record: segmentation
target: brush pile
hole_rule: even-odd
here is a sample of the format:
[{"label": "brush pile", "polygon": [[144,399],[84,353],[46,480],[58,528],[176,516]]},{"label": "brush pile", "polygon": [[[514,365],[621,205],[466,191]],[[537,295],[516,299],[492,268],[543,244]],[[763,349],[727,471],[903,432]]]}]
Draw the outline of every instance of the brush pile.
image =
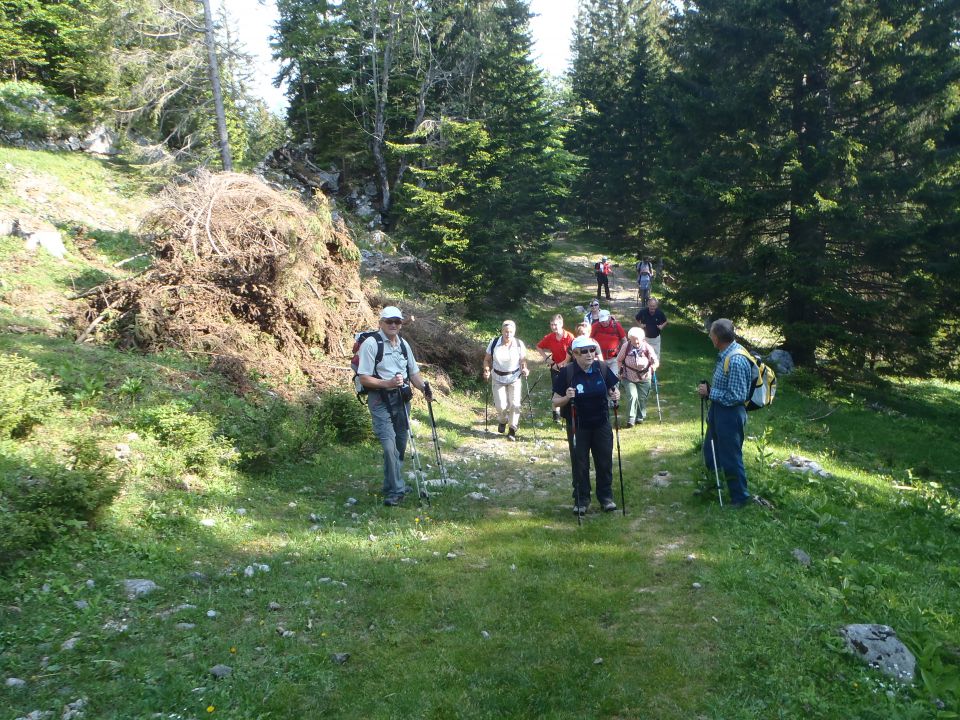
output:
[{"label": "brush pile", "polygon": [[155,257],[151,266],[141,274],[104,285],[87,295],[78,343],[95,334],[98,338],[152,352],[170,348],[212,356],[214,364],[242,386],[253,370],[281,387],[302,373],[322,387],[344,381],[341,375],[333,376],[317,361],[317,354],[349,357],[354,329],[375,326],[375,315],[360,289],[359,252],[341,223],[332,221],[327,210],[311,211],[293,196],[273,190],[255,177],[231,173],[214,174],[204,171],[164,190],[157,206],[143,222],[143,232],[152,239]]}]

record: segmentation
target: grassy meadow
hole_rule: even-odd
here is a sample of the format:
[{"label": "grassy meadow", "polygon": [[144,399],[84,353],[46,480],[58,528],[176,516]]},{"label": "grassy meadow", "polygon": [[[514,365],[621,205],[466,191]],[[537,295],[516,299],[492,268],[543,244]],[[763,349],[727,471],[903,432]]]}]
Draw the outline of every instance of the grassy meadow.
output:
[{"label": "grassy meadow", "polygon": [[[112,264],[138,252],[133,234],[125,245],[84,255],[68,240],[71,257],[63,262],[25,253],[13,239],[0,241],[0,357],[29,359],[32,395],[50,403],[0,441],[0,485],[7,557],[0,558],[0,677],[24,681],[0,686],[2,717],[17,718],[82,700],[88,718],[680,718],[950,718],[960,713],[960,440],[960,385],[899,378],[882,386],[839,385],[803,371],[781,378],[776,404],[750,416],[745,454],[751,488],[776,506],[729,510],[718,505],[700,462],[700,403],[694,386],[712,370],[714,351],[697,323],[669,304],[659,381],[662,423],[652,396],[647,423],[619,433],[626,514],[590,512],[580,528],[571,510],[569,465],[563,433],[549,421],[548,379],[536,384],[515,445],[484,430],[484,391],[474,386],[437,399],[434,408],[450,484],[440,483],[425,404],[414,405],[416,444],[431,490],[430,501],[386,508],[379,498],[381,453],[369,435],[367,411],[348,394],[288,402],[262,386],[240,398],[203,360],[172,353],[149,356],[75,342],[55,323],[82,272],[135,272]],[[590,298],[592,273],[566,244],[552,250],[544,293],[514,314],[519,336],[532,346],[547,330],[547,318],[559,308],[572,328],[575,306]],[[844,651],[837,629],[848,623],[889,624],[919,658],[913,686],[896,685]],[[43,476],[64,478],[110,495],[99,511],[54,523],[17,545],[13,532],[56,505],[48,496],[16,508],[11,488]],[[820,462],[829,478],[793,473],[781,466],[792,453]],[[628,271],[613,306],[620,318],[632,316],[633,281]],[[123,588],[126,579],[150,579],[158,589],[134,599]],[[40,173],[38,154],[0,157]],[[493,336],[500,318],[470,325],[479,339]],[[810,555],[809,567],[792,557],[797,548]],[[219,664],[231,670],[218,680],[209,671]],[[532,384],[547,371],[533,361]]]}]

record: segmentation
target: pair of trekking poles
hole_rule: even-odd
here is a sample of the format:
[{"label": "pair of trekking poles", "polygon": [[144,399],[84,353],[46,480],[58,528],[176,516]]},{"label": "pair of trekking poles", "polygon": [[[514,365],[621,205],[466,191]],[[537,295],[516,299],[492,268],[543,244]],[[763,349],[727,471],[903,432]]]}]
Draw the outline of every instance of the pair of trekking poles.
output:
[{"label": "pair of trekking poles", "polygon": [[[430,497],[428,491],[421,488],[420,480],[423,479],[426,486],[426,478],[417,448],[410,420],[410,412],[407,404],[400,399],[404,410],[414,467],[414,478],[418,499],[425,499],[429,507]],[[433,408],[433,398],[429,383],[424,383],[424,394],[427,400],[433,444],[438,468],[443,486],[448,484],[448,476],[445,464],[442,457],[439,438]]]},{"label": "pair of trekking poles", "polygon": [[[576,409],[575,400],[571,399],[569,404],[571,412],[571,431],[570,436],[572,468],[578,526],[582,527],[582,521],[583,515],[580,494],[580,486],[575,471],[573,459],[576,453],[577,437]],[[623,517],[626,514],[625,496],[619,433],[618,401],[613,404],[615,423],[615,433],[621,497],[621,506]],[[589,455],[587,461],[587,471],[589,480]]]},{"label": "pair of trekking poles", "polygon": [[[723,507],[722,494],[719,475],[719,471],[716,456],[713,427],[711,425],[710,429],[711,433],[710,444],[711,448],[711,452],[716,481],[716,488],[721,509]],[[701,449],[705,440],[705,410],[707,399],[706,397],[701,397]],[[707,380],[701,380],[701,384],[707,384]]]}]

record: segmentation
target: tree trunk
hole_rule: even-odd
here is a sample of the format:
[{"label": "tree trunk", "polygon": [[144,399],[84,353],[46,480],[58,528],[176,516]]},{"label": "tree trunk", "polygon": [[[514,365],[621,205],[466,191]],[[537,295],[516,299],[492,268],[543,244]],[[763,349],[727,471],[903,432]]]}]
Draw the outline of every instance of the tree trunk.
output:
[{"label": "tree trunk", "polygon": [[225,115],[218,65],[211,9],[209,0],[202,0],[204,11],[206,41],[208,53],[208,67],[215,105],[216,119],[220,152],[223,170],[232,171],[232,160],[229,143],[229,139],[226,126]]}]

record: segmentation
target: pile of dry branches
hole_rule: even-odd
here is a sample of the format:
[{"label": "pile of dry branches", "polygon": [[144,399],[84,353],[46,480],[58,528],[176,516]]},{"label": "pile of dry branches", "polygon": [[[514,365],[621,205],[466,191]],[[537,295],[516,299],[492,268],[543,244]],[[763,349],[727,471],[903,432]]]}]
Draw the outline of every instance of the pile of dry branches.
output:
[{"label": "pile of dry branches", "polygon": [[359,253],[342,225],[331,221],[329,214],[313,212],[291,195],[276,192],[251,175],[204,172],[164,190],[157,208],[144,220],[143,231],[154,240],[155,261],[140,275],[104,285],[87,294],[78,343],[93,335],[152,352],[169,347],[213,356],[216,363],[242,385],[251,370],[281,385],[299,370],[323,387],[342,380],[324,372],[311,349],[330,355],[349,356],[353,330],[374,325],[376,317],[360,289]]}]

